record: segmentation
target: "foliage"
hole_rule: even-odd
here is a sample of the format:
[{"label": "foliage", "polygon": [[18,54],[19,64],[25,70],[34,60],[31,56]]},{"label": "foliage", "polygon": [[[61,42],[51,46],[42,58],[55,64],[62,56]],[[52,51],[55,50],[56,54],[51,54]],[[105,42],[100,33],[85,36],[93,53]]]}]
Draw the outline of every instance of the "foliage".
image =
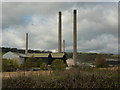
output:
[{"label": "foliage", "polygon": [[40,66],[43,62],[43,60],[41,59],[37,59],[33,57],[31,57],[27,59],[21,66],[23,68],[27,68],[36,67],[40,67]]},{"label": "foliage", "polygon": [[9,66],[8,65],[8,61],[6,59],[2,59],[2,69],[3,73],[5,71],[7,71],[7,69]]},{"label": "foliage", "polygon": [[[0,47],[0,48],[2,51],[2,52],[6,53],[10,51],[19,53],[23,53],[24,55],[25,51],[24,49],[20,49],[7,47]],[[27,51],[30,53],[42,53],[40,52],[44,53],[48,53],[52,51],[46,51],[42,50],[44,51],[36,50],[31,50],[31,49]]]},{"label": "foliage", "polygon": [[[78,60],[79,58],[80,62],[90,62],[94,61],[97,54],[95,53],[79,53],[78,51],[77,56],[78,54]],[[74,53],[71,53],[67,52],[66,55],[67,58],[72,58],[73,54]]]},{"label": "foliage", "polygon": [[8,71],[13,71],[17,69],[18,68],[19,68],[18,60],[14,60],[16,59],[12,60],[2,59],[2,70],[3,72]]},{"label": "foliage", "polygon": [[3,77],[3,88],[63,88],[67,89],[72,88],[116,88],[116,90],[120,87],[119,85],[120,83],[118,81],[120,80],[120,76],[119,76],[117,71],[103,70],[98,69],[100,68],[81,69],[77,68],[73,68],[69,70],[65,70],[57,71],[56,70],[49,75],[48,76],[46,75],[33,75],[33,74],[30,76],[14,77],[4,79]]},{"label": "foliage", "polygon": [[38,59],[36,60],[37,66],[37,67],[41,67],[39,66],[44,63],[42,59]]},{"label": "foliage", "polygon": [[61,70],[65,69],[66,65],[63,61],[64,60],[58,59],[56,59],[52,62],[51,67],[53,70]]},{"label": "foliage", "polygon": [[21,67],[26,68],[30,68],[36,66],[34,62],[34,58],[32,57],[28,59],[21,65]]},{"label": "foliage", "polygon": [[107,65],[106,60],[104,54],[100,53],[101,54],[98,54],[96,58],[94,63],[96,67],[106,67]]},{"label": "foliage", "polygon": [[45,70],[47,69],[46,64],[47,63],[43,63],[41,64],[40,65],[40,69]]}]

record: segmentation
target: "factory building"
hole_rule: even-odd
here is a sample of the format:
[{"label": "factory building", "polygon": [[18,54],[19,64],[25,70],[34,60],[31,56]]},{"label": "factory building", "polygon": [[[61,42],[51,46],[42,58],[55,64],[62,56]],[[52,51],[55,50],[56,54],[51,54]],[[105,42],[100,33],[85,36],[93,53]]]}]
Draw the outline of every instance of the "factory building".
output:
[{"label": "factory building", "polygon": [[60,59],[64,61],[65,64],[66,62],[66,57],[65,53],[29,53],[25,54],[15,53],[10,51],[10,52],[5,53],[3,56],[4,59],[11,60],[17,60],[19,64],[23,64],[26,60],[32,57],[33,57],[39,60],[40,59],[42,59],[44,63],[45,62],[48,66],[49,65],[56,59]]},{"label": "factory building", "polygon": [[16,61],[20,64],[23,64],[25,60],[24,56],[25,58],[25,54],[22,54],[9,51],[10,52],[5,53],[2,58],[4,59],[11,60],[18,60]]}]

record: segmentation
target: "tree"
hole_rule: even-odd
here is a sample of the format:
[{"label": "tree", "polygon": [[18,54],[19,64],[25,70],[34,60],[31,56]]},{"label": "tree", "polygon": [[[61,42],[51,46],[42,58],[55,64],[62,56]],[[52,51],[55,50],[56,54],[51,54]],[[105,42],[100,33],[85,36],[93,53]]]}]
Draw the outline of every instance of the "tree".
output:
[{"label": "tree", "polygon": [[51,68],[54,70],[61,70],[65,69],[66,65],[63,61],[64,60],[58,59],[57,59],[53,61],[51,65]]},{"label": "tree", "polygon": [[37,67],[41,67],[39,66],[44,63],[42,59],[38,59],[36,60],[37,66]]},{"label": "tree", "polygon": [[30,68],[35,66],[34,59],[35,58],[31,57],[27,59],[21,66],[23,68]]},{"label": "tree", "polygon": [[96,67],[103,67],[107,66],[106,60],[104,54],[100,53],[101,54],[98,54],[96,58],[94,63]]},{"label": "tree", "polygon": [[33,57],[31,57],[27,59],[21,66],[21,67],[26,68],[36,67],[40,67],[40,66],[43,62],[43,60],[41,59],[37,59]]}]

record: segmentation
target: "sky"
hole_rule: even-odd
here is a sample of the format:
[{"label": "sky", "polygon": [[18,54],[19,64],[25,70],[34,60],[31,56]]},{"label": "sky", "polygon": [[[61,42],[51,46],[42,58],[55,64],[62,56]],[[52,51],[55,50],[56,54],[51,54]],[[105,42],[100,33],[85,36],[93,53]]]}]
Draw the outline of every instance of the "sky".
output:
[{"label": "sky", "polygon": [[73,17],[73,10],[77,8],[77,49],[78,47],[77,51],[80,52],[94,52],[101,53],[99,52],[108,53],[118,53],[118,3],[116,2],[3,2],[2,5],[2,31],[0,31],[2,34],[2,46],[7,47],[12,47],[25,49],[25,33],[28,32],[29,36],[29,49],[49,50],[56,51],[57,51],[58,38],[58,12],[61,11],[62,13],[62,40],[65,40],[66,46],[66,51],[71,52],[72,52],[73,48],[73,42],[72,38],[73,34],[72,35],[73,27],[73,23],[72,25]]}]

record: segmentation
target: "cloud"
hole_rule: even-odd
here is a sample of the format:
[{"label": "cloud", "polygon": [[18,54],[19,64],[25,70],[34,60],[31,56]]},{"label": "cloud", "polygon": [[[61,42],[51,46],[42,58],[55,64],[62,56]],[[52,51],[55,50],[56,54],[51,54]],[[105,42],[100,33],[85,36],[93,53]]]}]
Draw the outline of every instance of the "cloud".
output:
[{"label": "cloud", "polygon": [[97,38],[95,38],[80,44],[78,48],[80,49],[78,50],[88,51],[88,49],[90,53],[90,51],[94,51],[95,53],[95,51],[99,52],[103,52],[107,53],[111,52],[118,53],[118,47],[117,49],[118,45],[118,39],[112,35],[110,34],[104,34],[97,36]]},{"label": "cloud", "polygon": [[58,19],[58,11],[62,11],[62,23],[63,21],[62,29],[63,37],[62,37],[66,42],[66,51],[72,51],[72,34],[73,30],[72,21],[73,17],[72,13],[74,8],[77,8],[78,15],[78,32],[77,36],[78,42],[78,51],[87,52],[100,52],[113,53],[117,53],[118,49],[118,8],[116,3],[74,3],[76,2],[70,3],[64,3],[66,2],[60,3],[35,3],[31,2],[33,3],[3,3],[3,24],[3,29],[2,36],[3,34],[2,44],[3,46],[16,47],[21,48],[25,48],[25,33],[28,32],[29,34],[29,48],[33,49],[52,50],[57,49],[57,44],[58,30],[57,32],[58,26]]}]

